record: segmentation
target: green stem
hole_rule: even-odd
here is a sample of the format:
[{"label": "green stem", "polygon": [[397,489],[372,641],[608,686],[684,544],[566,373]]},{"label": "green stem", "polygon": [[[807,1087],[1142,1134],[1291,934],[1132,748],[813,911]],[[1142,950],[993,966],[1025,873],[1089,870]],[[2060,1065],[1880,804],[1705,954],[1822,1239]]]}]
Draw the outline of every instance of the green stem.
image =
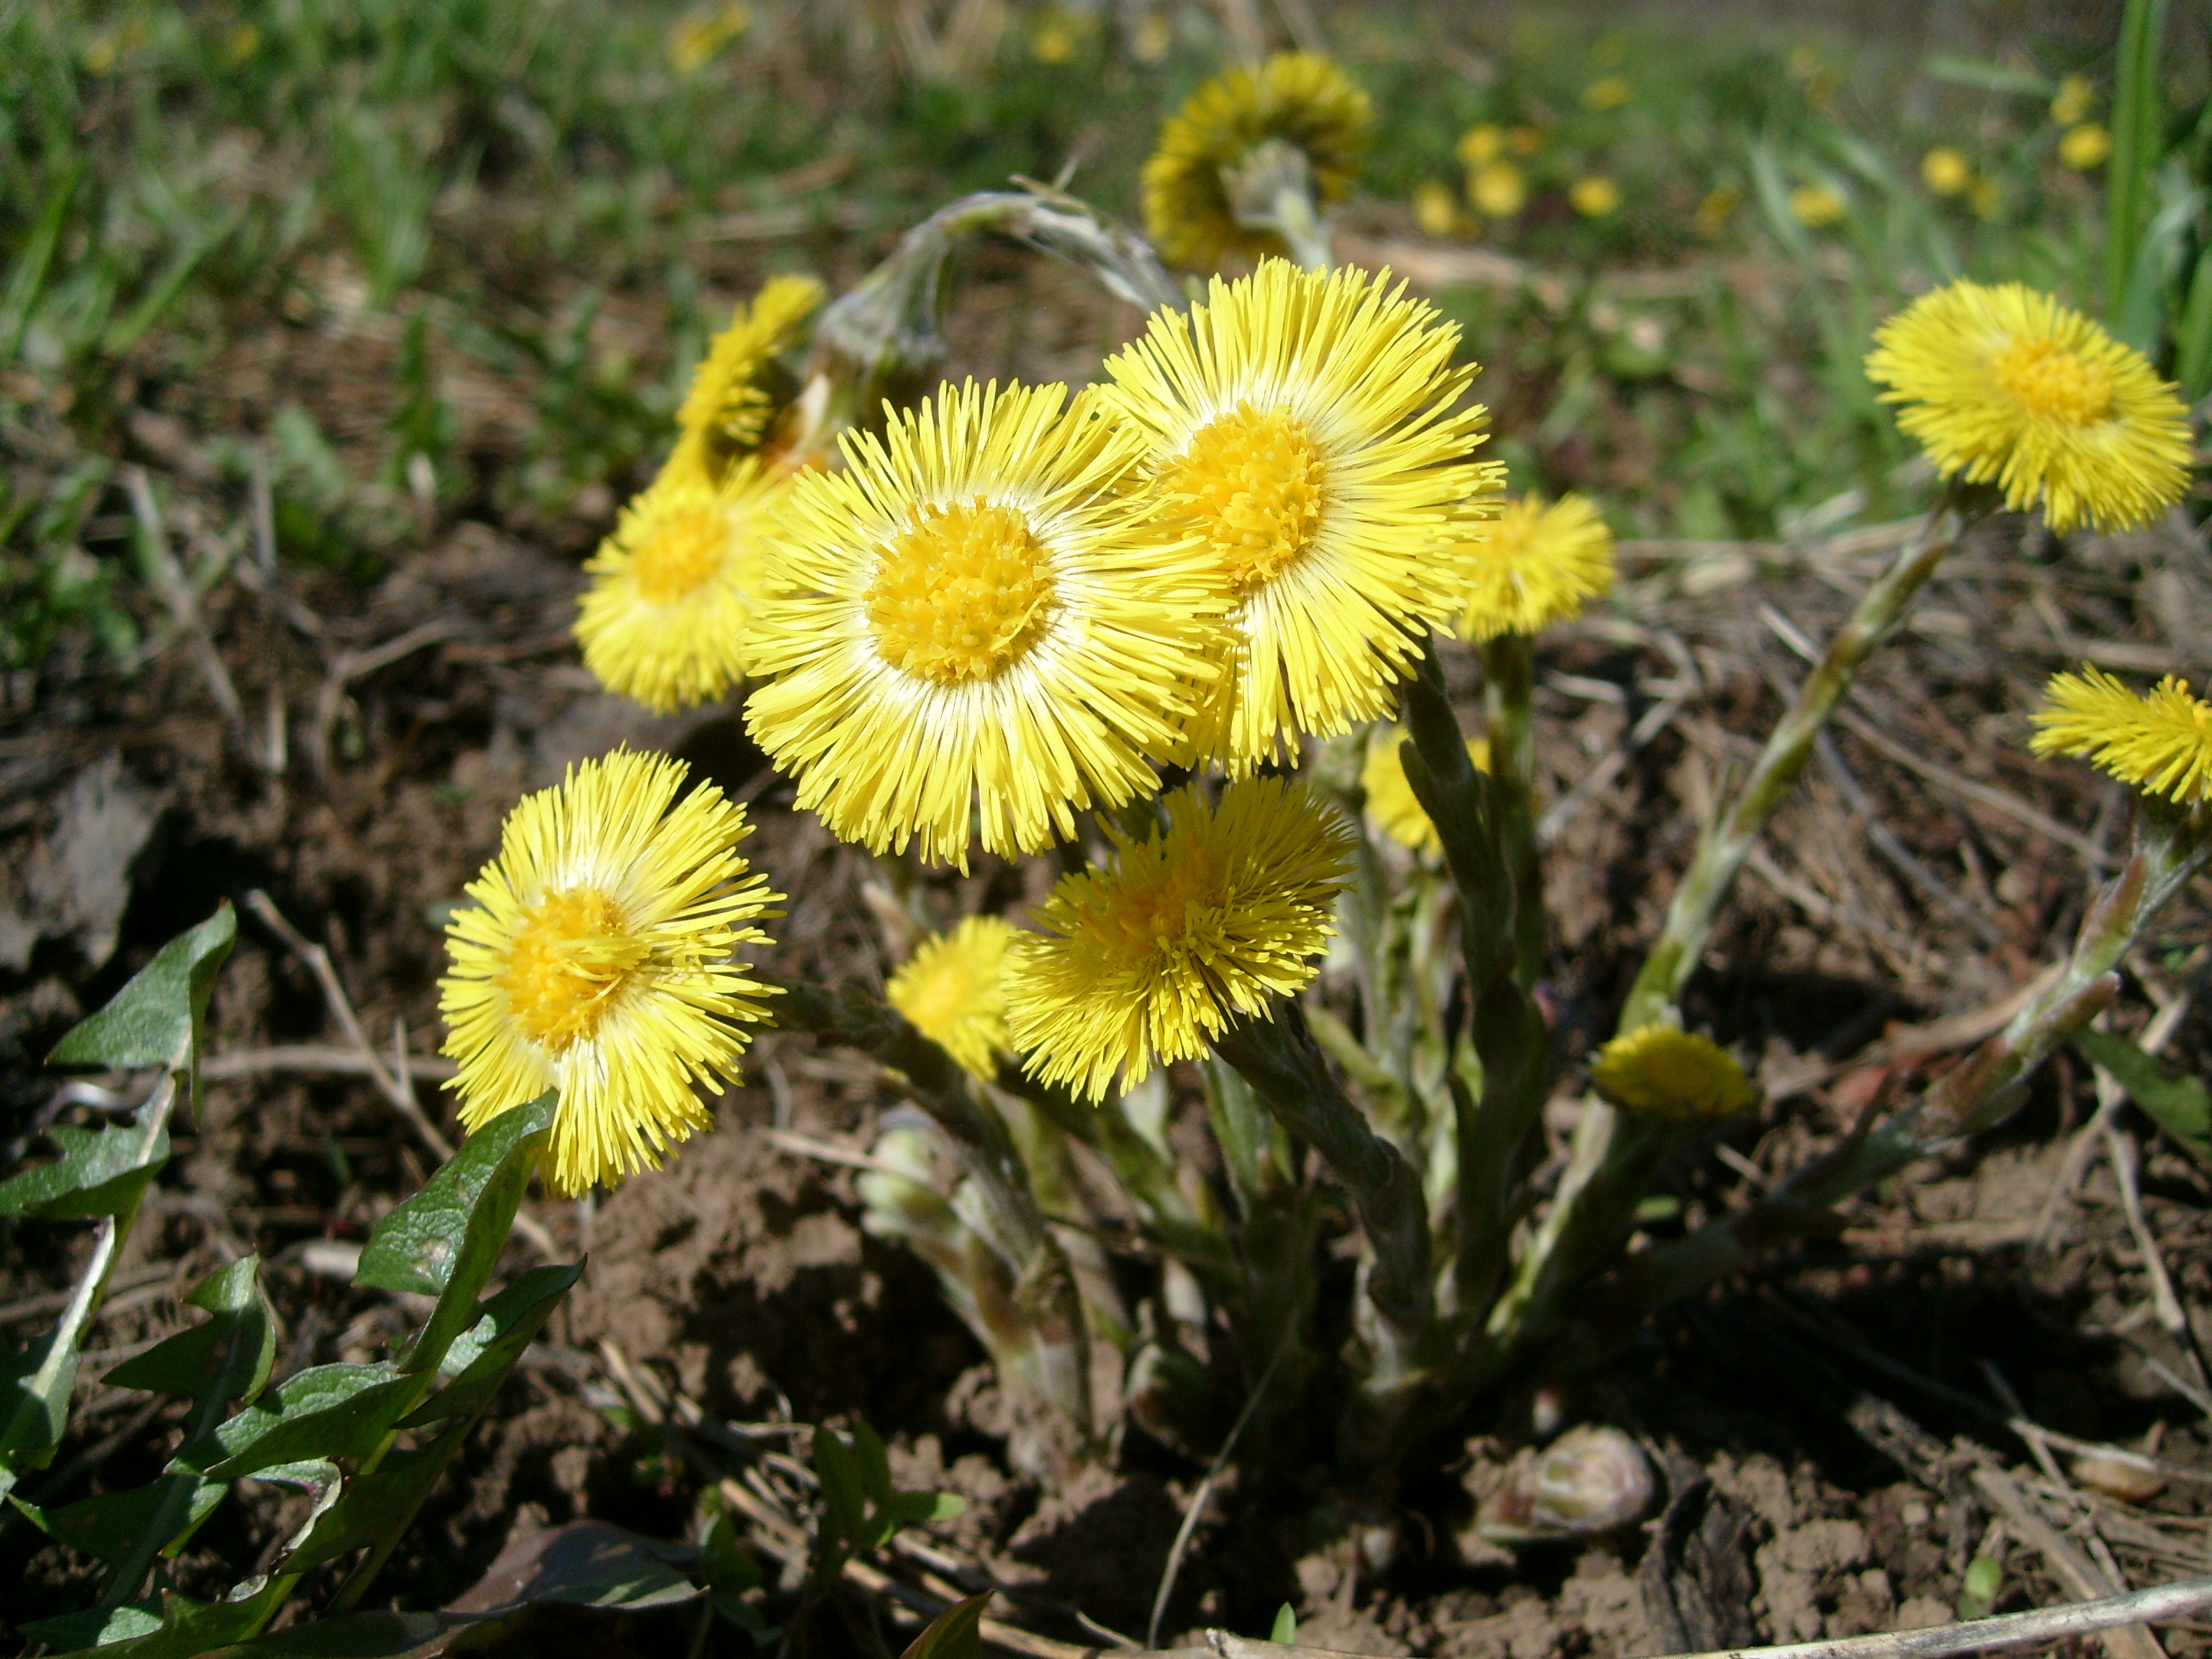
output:
[{"label": "green stem", "polygon": [[1486,642],[1482,648],[1492,776],[1498,785],[1502,812],[1499,830],[1515,897],[1514,933],[1517,973],[1522,985],[1533,985],[1542,972],[1546,940],[1540,858],[1534,832],[1533,710],[1534,640],[1526,635],[1507,634]]},{"label": "green stem", "polygon": [[1913,541],[1863,598],[1853,615],[1838,632],[1767,741],[1751,774],[1735,799],[1706,830],[1671,899],[1664,926],[1628,994],[1617,1030],[1633,1032],[1667,1016],[1699,961],[1720,908],[1760,832],[1796,784],[1811,757],[1818,736],[1864,660],[1891,631],[1962,532],[1955,507],[1960,490],[1954,484]]},{"label": "green stem", "polygon": [[[2116,329],[2125,325],[2124,315],[2149,210],[2153,178],[2160,155],[2162,100],[2158,79],[2168,0],[2126,0],[2118,49],[2112,154],[2108,163],[2106,239],[2106,317]],[[2154,342],[2147,338],[2131,338],[2129,343],[2148,350]]]}]

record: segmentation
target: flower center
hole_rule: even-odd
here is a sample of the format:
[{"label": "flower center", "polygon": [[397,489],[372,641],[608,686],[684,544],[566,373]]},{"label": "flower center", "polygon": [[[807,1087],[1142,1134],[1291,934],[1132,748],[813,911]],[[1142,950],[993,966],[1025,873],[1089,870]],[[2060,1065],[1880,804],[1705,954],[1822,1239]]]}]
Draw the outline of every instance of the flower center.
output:
[{"label": "flower center", "polygon": [[2108,419],[2112,410],[2114,382],[2107,368],[2045,339],[2026,339],[2008,346],[1996,358],[1993,370],[1998,384],[2032,413],[2075,425],[2086,425]]},{"label": "flower center", "polygon": [[628,932],[615,902],[599,890],[587,888],[548,894],[526,912],[509,951],[502,987],[512,1018],[525,1036],[558,1051],[593,1035],[623,985],[650,954],[647,944]]},{"label": "flower center", "polygon": [[1233,592],[1241,598],[1275,580],[1303,555],[1318,529],[1322,513],[1324,463],[1302,422],[1283,410],[1260,411],[1243,404],[1200,429],[1170,472],[1166,486],[1208,532]]},{"label": "flower center", "polygon": [[689,597],[714,577],[722,564],[730,532],[728,520],[714,506],[682,508],[660,520],[635,555],[632,569],[642,597],[650,603],[672,605]]},{"label": "flower center", "polygon": [[1042,631],[1055,590],[1048,556],[1018,510],[978,499],[970,504],[921,507],[881,550],[879,568],[865,596],[866,612],[883,659],[894,668],[945,685],[997,676],[1030,648]]}]

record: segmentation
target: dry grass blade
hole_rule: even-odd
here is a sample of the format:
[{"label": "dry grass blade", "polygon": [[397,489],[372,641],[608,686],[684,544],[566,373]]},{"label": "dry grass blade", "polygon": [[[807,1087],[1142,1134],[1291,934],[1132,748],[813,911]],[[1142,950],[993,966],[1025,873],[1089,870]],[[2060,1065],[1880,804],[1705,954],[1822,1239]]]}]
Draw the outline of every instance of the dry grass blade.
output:
[{"label": "dry grass blade", "polygon": [[[1976,1486],[2017,1535],[2037,1549],[2052,1571],[2077,1597],[2112,1598],[2123,1587],[2109,1582],[2104,1571],[2042,1515],[2012,1477],[2002,1470],[1984,1466],[1972,1472]],[[2131,1622],[2103,1627],[2099,1633],[2110,1659],[2164,1659],[2164,1650],[2142,1623]]]}]

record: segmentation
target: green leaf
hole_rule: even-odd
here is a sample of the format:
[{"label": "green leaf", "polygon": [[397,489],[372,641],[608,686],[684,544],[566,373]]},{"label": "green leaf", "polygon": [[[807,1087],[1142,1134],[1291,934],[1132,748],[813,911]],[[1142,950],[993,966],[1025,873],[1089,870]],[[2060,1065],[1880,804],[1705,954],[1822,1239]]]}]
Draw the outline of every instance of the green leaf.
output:
[{"label": "green leaf", "polygon": [[67,1033],[47,1057],[50,1066],[126,1068],[159,1066],[192,1070],[197,1098],[197,1059],[206,1006],[215,975],[229,952],[236,933],[235,914],[226,900],[208,920],[168,942],[104,1007]]},{"label": "green leaf", "polygon": [[57,1124],[46,1132],[61,1152],[54,1161],[19,1174],[0,1185],[0,1214],[54,1219],[121,1215],[134,1207],[146,1184],[166,1162],[171,1147],[166,1129],[157,1130],[149,1143],[143,1128],[127,1125],[107,1125],[96,1131]]},{"label": "green leaf", "polygon": [[375,1230],[362,1254],[354,1282],[363,1286],[434,1296],[438,1306],[399,1364],[410,1373],[435,1368],[454,1340],[476,1322],[477,1297],[496,1266],[523,1194],[550,1137],[558,1097],[550,1091],[529,1105],[501,1113],[479,1131],[415,1195],[395,1208]]},{"label": "green leaf", "polygon": [[893,1494],[884,1507],[884,1512],[891,1522],[889,1531],[896,1531],[898,1526],[930,1523],[954,1519],[966,1511],[966,1500],[953,1493],[923,1492],[899,1492]]},{"label": "green leaf", "polygon": [[992,1593],[986,1591],[957,1602],[925,1628],[904,1652],[901,1659],[981,1659],[980,1624]]},{"label": "green leaf", "polygon": [[823,1426],[814,1435],[811,1462],[822,1486],[824,1528],[836,1543],[861,1548],[866,1521],[865,1484],[857,1458],[839,1436]]},{"label": "green leaf", "polygon": [[423,1448],[391,1449],[371,1474],[354,1478],[329,1507],[316,1516],[295,1536],[279,1565],[286,1572],[299,1572],[377,1542],[408,1526],[473,1425],[464,1419]]},{"label": "green leaf", "polygon": [[876,1431],[865,1420],[856,1422],[853,1432],[853,1448],[858,1462],[864,1491],[871,1505],[879,1507],[890,1502],[893,1490],[886,1447]]},{"label": "green leaf", "polygon": [[491,1622],[480,1614],[432,1612],[375,1612],[299,1625],[283,1632],[211,1650],[204,1659],[412,1659],[412,1656],[447,1652],[443,1638]]},{"label": "green leaf", "polygon": [[1934,54],[1923,61],[1923,70],[1935,79],[1998,93],[2047,99],[2054,94],[2057,86],[2045,76],[1960,54]]},{"label": "green leaf", "polygon": [[77,1370],[77,1354],[73,1339],[56,1352],[64,1335],[58,1328],[21,1350],[0,1356],[0,1493],[10,1487],[15,1474],[27,1468],[44,1467],[65,1431],[67,1409]]},{"label": "green leaf", "polygon": [[197,1400],[226,1402],[235,1398],[250,1405],[265,1386],[273,1358],[275,1340],[273,1312],[258,1280],[259,1257],[249,1255],[205,1279],[184,1297],[185,1304],[214,1315],[210,1321],[178,1334],[107,1371],[101,1381],[111,1386],[167,1393]]},{"label": "green leaf", "polygon": [[161,1625],[156,1630],[77,1650],[103,1659],[193,1659],[235,1642],[265,1621],[289,1585],[262,1575],[234,1587],[222,1601],[203,1604],[170,1593],[162,1599]]},{"label": "green leaf", "polygon": [[209,1443],[179,1452],[179,1462],[189,1467],[211,1458],[202,1472],[216,1480],[255,1474],[277,1465],[324,1458],[362,1457],[373,1451],[410,1404],[419,1383],[388,1361],[366,1365],[336,1364],[309,1369],[281,1383],[268,1397],[275,1402],[249,1407],[221,1425]]},{"label": "green leaf", "polygon": [[113,1564],[128,1557],[147,1530],[161,1521],[165,1509],[173,1508],[168,1520],[176,1531],[161,1546],[191,1534],[221,1502],[228,1489],[224,1483],[180,1472],[166,1474],[149,1486],[101,1495],[50,1510],[18,1498],[15,1504],[39,1527],[56,1540],[82,1553]]},{"label": "green leaf", "polygon": [[1296,1643],[1297,1623],[1292,1605],[1286,1603],[1281,1604],[1274,1619],[1268,1638],[1269,1642],[1278,1644],[1288,1645]]},{"label": "green leaf", "polygon": [[563,1265],[532,1269],[486,1304],[479,1322],[450,1346],[444,1364],[453,1378],[399,1425],[411,1427],[456,1416],[473,1415],[490,1400],[527,1346],[583,1272],[581,1265]]},{"label": "green leaf", "polygon": [[2090,1028],[2076,1032],[2073,1042],[2092,1061],[2107,1070],[2148,1115],[2202,1162],[2212,1164],[2212,1091],[2198,1079],[2169,1073],[2157,1060],[2125,1039]]},{"label": "green leaf", "polygon": [[19,1627],[17,1633],[53,1650],[65,1651],[115,1643],[158,1632],[162,1623],[159,1605],[127,1604],[111,1607],[94,1607],[50,1619],[33,1621]]}]

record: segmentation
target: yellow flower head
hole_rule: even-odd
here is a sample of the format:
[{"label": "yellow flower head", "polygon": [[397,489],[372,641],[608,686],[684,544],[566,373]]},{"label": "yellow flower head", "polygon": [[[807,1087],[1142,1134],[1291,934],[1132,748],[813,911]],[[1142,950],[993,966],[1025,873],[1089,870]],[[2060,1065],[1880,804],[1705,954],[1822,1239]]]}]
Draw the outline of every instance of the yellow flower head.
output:
[{"label": "yellow flower head", "polygon": [[1809,228],[1826,228],[1842,222],[1848,213],[1848,204],[1837,191],[1826,185],[1804,185],[1791,189],[1789,198],[1791,212],[1799,222]]},{"label": "yellow flower head", "polygon": [[818,811],[836,834],[879,852],[914,845],[924,860],[965,864],[979,819],[981,846],[1006,856],[1037,851],[1073,833],[1078,810],[1120,804],[1158,787],[1150,762],[1192,759],[1188,726],[1222,672],[1227,595],[1209,547],[1154,524],[1144,497],[1126,487],[1140,440],[1060,386],[981,388],[969,382],[892,416],[884,435],[845,434],[845,470],[799,473],[767,558],[764,600],[748,635],[752,673],[769,680],[749,696],[747,728],[779,768],[799,779],[798,805]]},{"label": "yellow flower head", "polygon": [[719,486],[710,480],[696,452],[680,448],[658,479],[625,508],[616,529],[584,568],[592,581],[581,599],[574,629],[586,665],[607,689],[662,714],[718,697],[744,677],[746,629],[761,596],[762,534],[789,489],[788,480],[767,474],[757,462],[740,463]]},{"label": "yellow flower head", "polygon": [[2052,120],[2063,126],[2073,126],[2085,120],[2095,106],[2096,95],[2094,86],[2087,76],[2075,73],[2064,76],[2049,109]]},{"label": "yellow flower head", "polygon": [[886,984],[886,999],[905,1018],[972,1075],[985,1080],[995,1076],[997,1056],[1009,1048],[1002,968],[1017,933],[1011,924],[996,915],[978,915],[963,919],[951,932],[924,940]]},{"label": "yellow flower head", "polygon": [[1165,125],[1141,177],[1148,232],[1165,259],[1193,268],[1211,269],[1232,252],[1254,259],[1285,251],[1275,234],[1241,224],[1235,208],[1235,173],[1261,147],[1275,140],[1301,155],[1311,175],[1314,204],[1323,207],[1347,195],[1373,123],[1368,95],[1328,58],[1312,53],[1279,53],[1258,69],[1236,68],[1204,83]]},{"label": "yellow flower head", "polygon": [[1991,288],[1961,280],[1923,296],[1881,325],[1866,369],[1884,388],[1882,401],[1903,405],[1898,424],[1921,444],[1942,475],[1998,484],[2009,507],[2023,511],[2040,501],[2050,528],[2061,533],[2089,520],[2110,530],[2145,522],[2182,496],[2191,456],[2185,407],[2142,354],[2051,297],[2014,283]]},{"label": "yellow flower head", "polygon": [[752,923],[777,898],[734,848],[750,830],[741,808],[707,785],[678,799],[687,769],[673,759],[619,750],[571,768],[562,784],[525,797],[505,822],[499,854],[465,890],[471,904],[455,912],[446,930],[452,968],[439,984],[463,1123],[469,1130],[554,1088],[561,1093],[552,1139],[551,1185],[569,1195],[659,1164],[662,1149],[712,1122],[692,1085],[734,1079],[748,1025],[765,1018],[764,987],[747,978],[736,948],[767,939]]},{"label": "yellow flower head", "polygon": [[702,447],[708,471],[719,478],[733,463],[760,450],[780,408],[797,391],[776,359],[797,342],[806,322],[824,297],[823,285],[811,277],[785,276],[770,278],[750,303],[738,307],[729,328],[713,338],[707,356],[695,372],[678,417],[686,440]]},{"label": "yellow flower head", "polygon": [[1506,137],[1504,128],[1493,123],[1482,123],[1467,129],[1457,141],[1456,152],[1462,163],[1470,169],[1477,168],[1498,157],[1505,145]]},{"label": "yellow flower head", "polygon": [[1601,112],[1616,109],[1630,102],[1633,95],[1632,85],[1626,77],[1616,74],[1602,76],[1589,83],[1582,91],[1582,101],[1587,109]]},{"label": "yellow flower head", "polygon": [[1569,189],[1569,202],[1576,212],[1585,217],[1595,219],[1608,216],[1619,209],[1621,200],[1619,187],[1612,179],[1604,175],[1590,175],[1577,179]]},{"label": "yellow flower head", "polygon": [[2084,172],[2093,170],[2104,163],[2110,155],[2112,144],[2109,131],[2100,124],[2086,123],[2071,128],[2063,135],[2057,148],[2057,158],[2069,169]]},{"label": "yellow flower head", "polygon": [[1230,784],[1217,809],[1191,784],[1164,798],[1166,826],[1139,843],[1115,830],[1112,867],[1066,875],[1039,912],[1044,934],[1019,936],[1008,962],[1007,1002],[1012,1037],[1030,1073],[1091,1100],[1103,1098],[1119,1073],[1123,1088],[1140,1081],[1155,1066],[1203,1054],[1208,1041],[1238,1018],[1262,1014],[1272,997],[1294,995],[1312,980],[1333,927],[1334,902],[1349,880],[1355,835],[1349,824],[1304,787],[1273,778]]},{"label": "yellow flower head", "polygon": [[[1366,820],[1375,830],[1417,854],[1433,854],[1441,849],[1440,836],[1413,791],[1403,764],[1402,745],[1409,735],[1402,726],[1378,729],[1370,735],[1360,779]],[[1478,771],[1489,770],[1489,744],[1485,738],[1470,738],[1466,740],[1467,751]]]},{"label": "yellow flower head", "polygon": [[1527,202],[1528,188],[1522,171],[1510,161],[1497,158],[1480,166],[1469,175],[1467,192],[1471,204],[1489,217],[1510,219],[1520,212]]},{"label": "yellow flower head", "polygon": [[1940,146],[1929,149],[1923,157],[1921,170],[1924,184],[1935,194],[1946,198],[1960,195],[1969,188],[1974,178],[1972,165],[1960,151],[1952,147]]},{"label": "yellow flower head", "polygon": [[1206,303],[1153,315],[1144,335],[1107,362],[1106,403],[1150,443],[1149,468],[1162,522],[1197,537],[1233,599],[1234,673],[1208,710],[1200,748],[1236,776],[1291,751],[1300,732],[1326,736],[1384,714],[1393,704],[1399,671],[1419,651],[1419,635],[1457,611],[1467,560],[1455,550],[1468,520],[1491,512],[1500,469],[1469,459],[1487,415],[1478,406],[1450,412],[1474,369],[1451,366],[1457,331],[1382,276],[1348,269],[1315,274],[1270,259],[1252,277],[1212,282]]},{"label": "yellow flower head", "polygon": [[1756,1096],[1739,1062],[1728,1052],[1705,1037],[1656,1024],[1615,1037],[1604,1046],[1592,1068],[1592,1083],[1600,1094],[1614,1105],[1632,1113],[1685,1123],[1718,1121],[1748,1108]]},{"label": "yellow flower head", "polygon": [[1587,600],[1607,592],[1614,580],[1613,538],[1595,505],[1578,495],[1567,494],[1548,507],[1534,495],[1509,501],[1496,521],[1480,527],[1468,546],[1473,565],[1458,631],[1472,642],[1481,642],[1508,634],[1530,635],[1579,614]]},{"label": "yellow flower head", "polygon": [[2152,692],[2139,697],[2112,676],[2086,665],[2081,675],[2057,673],[2046,687],[2046,705],[2033,717],[2037,729],[2030,745],[2038,755],[2066,754],[2084,757],[2114,777],[2151,796],[2164,796],[2179,805],[2195,805],[2212,799],[2212,706],[2191,694],[2187,682],[2169,675]]},{"label": "yellow flower head", "polygon": [[1417,187],[1411,200],[1413,218],[1419,228],[1425,234],[1439,238],[1451,236],[1460,229],[1461,210],[1455,192],[1448,185],[1431,179]]}]

